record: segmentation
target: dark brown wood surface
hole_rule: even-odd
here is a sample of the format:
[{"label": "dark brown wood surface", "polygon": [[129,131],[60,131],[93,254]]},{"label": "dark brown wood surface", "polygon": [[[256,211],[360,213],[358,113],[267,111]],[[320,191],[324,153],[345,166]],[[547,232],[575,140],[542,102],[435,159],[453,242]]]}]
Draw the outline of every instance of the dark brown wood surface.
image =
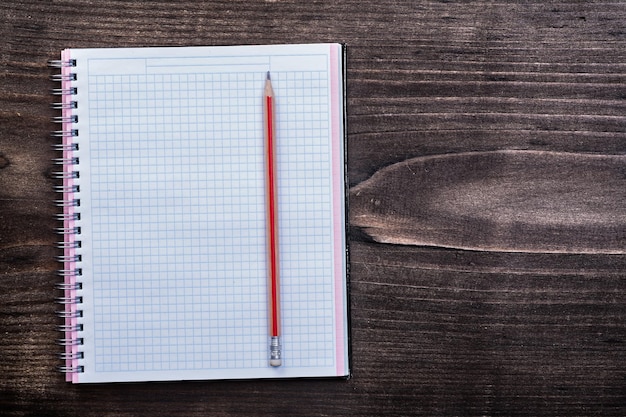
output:
[{"label": "dark brown wood surface", "polygon": [[[626,2],[539,2],[352,0],[318,1],[66,1],[4,0],[0,6],[0,407],[0,416],[227,416],[249,415],[320,416],[437,415],[626,416]],[[62,47],[87,47],[315,42],[345,42],[348,47],[348,114],[352,347],[353,375],[350,380],[239,381],[124,384],[72,386],[56,372],[55,268],[54,200],[51,159],[55,157],[48,132],[52,130],[47,59],[57,58]]]}]

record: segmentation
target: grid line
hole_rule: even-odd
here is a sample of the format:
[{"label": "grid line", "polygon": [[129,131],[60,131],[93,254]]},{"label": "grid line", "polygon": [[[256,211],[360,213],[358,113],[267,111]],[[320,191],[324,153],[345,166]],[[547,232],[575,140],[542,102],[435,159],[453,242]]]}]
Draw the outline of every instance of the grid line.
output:
[{"label": "grid line", "polygon": [[[267,314],[261,96],[265,73],[194,73],[90,77],[89,125],[91,176],[90,198],[93,271],[96,369],[100,371],[249,368],[267,366]],[[333,334],[332,255],[331,162],[327,72],[272,72],[277,114],[281,278],[284,366],[314,367],[334,365]]]}]

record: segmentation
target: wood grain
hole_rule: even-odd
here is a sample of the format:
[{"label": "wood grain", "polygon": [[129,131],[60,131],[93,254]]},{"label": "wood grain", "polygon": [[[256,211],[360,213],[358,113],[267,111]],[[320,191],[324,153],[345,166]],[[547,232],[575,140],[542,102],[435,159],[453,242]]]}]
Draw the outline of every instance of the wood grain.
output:
[{"label": "wood grain", "polygon": [[383,169],[351,190],[351,224],[362,228],[377,241],[391,244],[422,245],[472,250],[527,252],[602,253],[626,254],[626,156],[586,155],[537,151],[499,151],[491,152],[460,153],[416,158],[397,163]]},{"label": "wood grain", "polygon": [[[375,1],[219,0],[213,1],[19,0],[0,2],[0,335],[0,416],[88,416],[387,415],[626,416],[626,255],[624,251],[624,156],[626,152],[626,3],[619,1]],[[54,201],[50,143],[49,74],[46,62],[67,47],[214,45],[328,41],[348,44],[348,177],[350,188],[350,235],[353,377],[349,380],[235,381],[71,386],[56,371],[55,264]]]}]

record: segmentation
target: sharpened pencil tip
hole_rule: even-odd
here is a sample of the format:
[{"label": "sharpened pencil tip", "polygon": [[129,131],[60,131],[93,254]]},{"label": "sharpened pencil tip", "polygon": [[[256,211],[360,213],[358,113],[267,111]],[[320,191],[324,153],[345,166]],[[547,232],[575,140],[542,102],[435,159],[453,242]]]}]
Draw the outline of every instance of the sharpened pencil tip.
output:
[{"label": "sharpened pencil tip", "polygon": [[271,72],[267,71],[267,75],[266,79],[269,80],[271,80],[270,73]]}]

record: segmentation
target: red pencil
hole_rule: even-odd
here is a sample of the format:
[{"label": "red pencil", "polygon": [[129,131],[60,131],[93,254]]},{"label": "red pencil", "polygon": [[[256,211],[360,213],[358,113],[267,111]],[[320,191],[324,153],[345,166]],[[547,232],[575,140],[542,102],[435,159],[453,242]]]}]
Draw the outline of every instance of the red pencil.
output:
[{"label": "red pencil", "polygon": [[267,215],[266,228],[268,261],[268,288],[270,351],[270,366],[281,366],[280,321],[279,260],[277,186],[276,151],[276,139],[274,125],[274,95],[268,70],[265,84],[264,95],[265,152],[265,163],[266,171],[265,175],[266,193],[266,207]]}]

